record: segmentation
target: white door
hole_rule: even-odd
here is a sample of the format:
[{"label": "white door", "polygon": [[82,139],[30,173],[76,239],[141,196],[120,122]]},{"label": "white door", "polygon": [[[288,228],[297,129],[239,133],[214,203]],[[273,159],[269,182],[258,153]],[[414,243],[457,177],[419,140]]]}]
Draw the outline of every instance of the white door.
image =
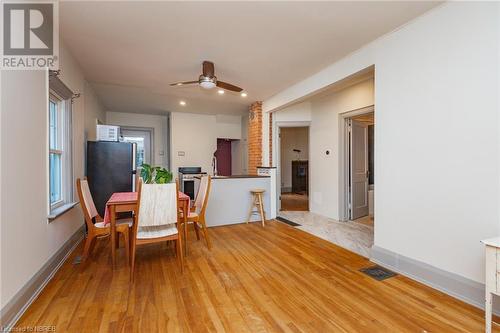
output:
[{"label": "white door", "polygon": [[353,220],[368,215],[369,211],[368,202],[368,147],[368,126],[364,123],[353,120],[350,120],[350,203],[351,211],[350,218]]},{"label": "white door", "polygon": [[143,163],[152,165],[152,161],[151,154],[152,156],[151,147],[152,147],[151,140],[151,131],[139,129],[127,129],[121,128],[121,134],[123,137],[124,142],[136,143],[137,148],[136,153],[136,168],[140,169]]}]

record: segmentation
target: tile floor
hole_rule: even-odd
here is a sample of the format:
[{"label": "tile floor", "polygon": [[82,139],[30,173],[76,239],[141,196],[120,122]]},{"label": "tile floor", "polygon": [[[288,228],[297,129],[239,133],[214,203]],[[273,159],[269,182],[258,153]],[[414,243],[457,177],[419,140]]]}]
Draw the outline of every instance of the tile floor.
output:
[{"label": "tile floor", "polygon": [[373,240],[374,229],[373,224],[373,218],[369,217],[365,217],[354,221],[345,222],[341,222],[316,214],[306,211],[280,211],[279,216],[302,225],[295,227],[345,248],[365,257],[369,258]]}]

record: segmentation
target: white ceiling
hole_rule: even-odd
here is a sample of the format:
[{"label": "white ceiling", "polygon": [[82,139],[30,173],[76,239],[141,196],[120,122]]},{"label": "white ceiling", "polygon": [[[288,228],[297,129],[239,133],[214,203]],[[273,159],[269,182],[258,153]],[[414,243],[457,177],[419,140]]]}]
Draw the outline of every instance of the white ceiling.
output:
[{"label": "white ceiling", "polygon": [[[438,2],[142,2],[68,2],[60,2],[60,33],[63,40],[84,70],[85,76],[92,84],[107,110],[127,112],[160,113],[171,111],[236,114],[246,112],[249,104],[256,100],[263,100],[316,72],[380,36],[391,31],[435,6]],[[169,83],[177,81],[196,80],[201,72],[202,60],[214,61],[216,74],[219,79],[242,87],[248,94],[247,98],[228,92],[220,97],[215,90],[206,91],[196,86],[170,87]],[[185,108],[179,105],[180,99],[187,102]]]}]

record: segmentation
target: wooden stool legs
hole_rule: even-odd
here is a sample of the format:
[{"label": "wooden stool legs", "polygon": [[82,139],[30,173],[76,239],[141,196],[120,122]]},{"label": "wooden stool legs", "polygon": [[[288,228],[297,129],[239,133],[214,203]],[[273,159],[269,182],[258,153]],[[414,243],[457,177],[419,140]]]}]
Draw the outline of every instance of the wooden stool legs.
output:
[{"label": "wooden stool legs", "polygon": [[252,200],[252,205],[251,205],[247,221],[246,223],[250,222],[251,217],[254,213],[254,208],[258,209],[256,213],[259,213],[261,218],[262,226],[265,226],[265,214],[263,206],[262,193],[264,192],[255,192],[251,191],[253,197]]},{"label": "wooden stool legs", "polygon": [[262,193],[258,193],[257,195],[258,199],[258,206],[260,210],[260,214],[262,222],[262,226],[265,226],[265,215],[263,207],[262,197]]}]

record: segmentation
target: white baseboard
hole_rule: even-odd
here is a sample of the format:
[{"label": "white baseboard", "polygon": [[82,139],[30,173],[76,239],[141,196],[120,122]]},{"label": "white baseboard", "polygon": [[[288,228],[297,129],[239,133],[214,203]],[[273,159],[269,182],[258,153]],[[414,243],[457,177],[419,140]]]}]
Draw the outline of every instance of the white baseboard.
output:
[{"label": "white baseboard", "polygon": [[[371,255],[370,260],[382,266],[415,280],[474,306],[484,310],[485,302],[485,285],[453,273],[448,272],[427,264],[398,254],[377,246],[373,246],[371,250]],[[500,316],[500,302],[494,302],[494,313]]]},{"label": "white baseboard", "polygon": [[0,332],[9,332],[26,310],[38,296],[83,238],[84,236],[84,226],[81,226],[63,245],[43,266],[16,294],[0,311]]}]

